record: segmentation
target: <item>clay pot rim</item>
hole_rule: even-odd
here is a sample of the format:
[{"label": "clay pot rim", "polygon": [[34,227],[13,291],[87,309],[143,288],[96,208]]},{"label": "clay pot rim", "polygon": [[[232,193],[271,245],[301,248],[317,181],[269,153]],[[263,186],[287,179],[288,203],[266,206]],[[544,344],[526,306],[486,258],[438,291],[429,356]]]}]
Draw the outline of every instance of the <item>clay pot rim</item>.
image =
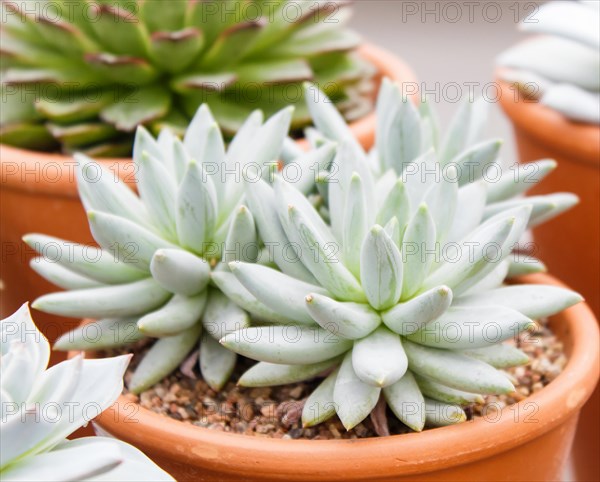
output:
[{"label": "clay pot rim", "polygon": [[[165,443],[152,445],[153,452],[196,466],[199,458],[215,470],[227,473],[243,473],[250,470],[256,477],[272,472],[275,462],[279,476],[293,480],[302,480],[317,473],[342,480],[352,480],[368,472],[374,479],[391,473],[406,475],[452,467],[491,456],[522,444],[545,433],[575,415],[592,393],[599,375],[599,331],[594,315],[585,303],[580,303],[553,317],[556,322],[565,323],[572,342],[569,360],[563,372],[546,387],[524,400],[501,411],[498,420],[493,423],[480,418],[463,424],[414,433],[386,437],[351,440],[284,440],[225,433],[186,424],[152,412],[139,406],[134,416],[138,425],[134,426],[122,421],[132,410],[118,409],[132,403],[122,396],[95,421],[103,430],[142,449],[151,441]],[[518,282],[566,286],[550,275],[538,274],[520,278]],[[311,460],[312,471],[293,463],[299,457]],[[527,422],[526,417],[532,413],[532,407],[538,409],[534,415],[536,423]],[[389,453],[397,453],[398,457],[390,457]]]},{"label": "clay pot rim", "polygon": [[502,80],[502,68],[496,68],[495,73],[495,79],[501,90],[500,103],[505,113],[516,126],[545,144],[551,145],[559,151],[583,162],[592,164],[597,167],[600,163],[600,125],[579,122],[571,120],[560,113],[542,104],[538,101],[525,99],[509,82]]},{"label": "clay pot rim", "polygon": [[[4,188],[18,189],[38,193],[47,193],[69,197],[77,197],[75,182],[75,163],[72,156],[18,148],[0,143],[0,163]],[[366,42],[357,49],[358,54],[376,67],[378,72],[376,76],[387,77],[400,82],[417,84],[416,76],[411,68],[404,60],[392,53],[376,45]],[[52,163],[58,167],[57,179],[50,182],[22,182],[23,175],[13,175],[16,173],[6,171],[6,161],[17,159],[22,162],[29,176],[33,176],[38,169],[44,168]],[[359,142],[373,140],[376,118],[375,109],[368,114],[350,124],[353,133]],[[130,162],[131,158],[101,158],[100,161],[107,166],[119,165],[117,172],[120,177],[125,177],[129,180],[133,179],[134,170],[120,167]],[[417,104],[418,100],[417,89],[411,89],[409,95]],[[299,139],[298,143],[302,146],[306,146],[306,139]],[[54,176],[54,172],[49,172],[47,177]]]}]

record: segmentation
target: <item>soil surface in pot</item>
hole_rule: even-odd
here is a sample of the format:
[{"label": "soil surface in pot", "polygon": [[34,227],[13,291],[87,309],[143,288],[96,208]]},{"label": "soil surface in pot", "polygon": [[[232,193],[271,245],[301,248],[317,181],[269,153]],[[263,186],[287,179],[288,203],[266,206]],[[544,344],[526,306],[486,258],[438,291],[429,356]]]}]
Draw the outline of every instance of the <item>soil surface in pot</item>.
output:
[{"label": "soil surface in pot", "polygon": [[[250,388],[236,386],[236,382],[243,372],[256,362],[240,357],[232,377],[223,390],[215,392],[202,380],[195,364],[192,372],[189,367],[172,374],[150,389],[137,396],[124,390],[126,397],[147,409],[183,422],[215,430],[264,437],[296,439],[350,439],[407,433],[411,430],[400,422],[385,405],[382,399],[371,416],[350,431],[346,431],[337,417],[312,428],[303,428],[300,420],[304,401],[322,379],[276,387]],[[529,364],[506,370],[517,390],[509,395],[486,396],[484,403],[464,407],[469,419],[484,417],[494,420],[498,410],[521,401],[529,395],[540,390],[560,374],[567,362],[562,343],[555,336],[543,320],[534,331],[520,334],[516,340],[511,341],[530,356]],[[148,342],[143,341],[133,347],[133,359],[125,378],[128,380],[140,357],[149,347]],[[106,356],[116,355],[117,351],[101,353]]]}]

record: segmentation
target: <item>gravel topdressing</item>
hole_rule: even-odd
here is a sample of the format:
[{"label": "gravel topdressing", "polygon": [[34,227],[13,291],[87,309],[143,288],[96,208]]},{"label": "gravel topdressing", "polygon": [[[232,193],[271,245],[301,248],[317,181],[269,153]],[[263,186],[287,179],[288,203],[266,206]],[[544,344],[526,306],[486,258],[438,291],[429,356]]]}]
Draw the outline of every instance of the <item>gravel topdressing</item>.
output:
[{"label": "gravel topdressing", "polygon": [[[231,380],[222,391],[216,392],[200,379],[199,372],[195,370],[196,380],[178,370],[150,389],[137,396],[125,391],[127,398],[152,411],[183,422],[215,430],[264,437],[291,439],[352,439],[382,435],[407,433],[411,430],[396,418],[381,400],[371,416],[350,431],[346,431],[337,417],[311,428],[303,428],[300,420],[304,401],[321,380],[317,380],[276,387],[248,388],[236,386],[235,380],[255,362],[240,358]],[[469,419],[482,416],[494,419],[494,412],[524,399],[529,395],[540,390],[560,374],[567,362],[562,345],[543,321],[534,332],[523,333],[513,342],[530,356],[530,362],[526,365],[506,370],[517,390],[509,395],[485,396],[485,403],[464,407]],[[133,353],[142,353],[148,348],[140,344]],[[135,368],[137,356],[134,356],[130,369]],[[524,414],[533,416],[535,407],[531,407],[531,413]],[[126,381],[131,372],[126,373]]]}]

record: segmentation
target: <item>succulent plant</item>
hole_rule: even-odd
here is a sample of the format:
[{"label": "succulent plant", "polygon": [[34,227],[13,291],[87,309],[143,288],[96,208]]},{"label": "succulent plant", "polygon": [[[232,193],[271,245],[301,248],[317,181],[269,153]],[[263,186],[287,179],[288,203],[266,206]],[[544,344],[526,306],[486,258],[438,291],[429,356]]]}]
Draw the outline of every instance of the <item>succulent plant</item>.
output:
[{"label": "succulent plant", "polygon": [[[207,105],[199,108],[182,142],[165,128],[156,142],[143,127],[138,127],[133,154],[139,197],[106,167],[78,154],[78,189],[88,216],[92,233],[100,248],[82,245],[39,234],[29,234],[23,239],[42,255],[30,264],[42,276],[68,291],[45,295],[35,300],[32,306],[47,313],[80,318],[95,318],[95,322],[63,335],[54,345],[57,350],[108,348],[137,341],[145,335],[158,338],[136,368],[128,386],[134,392],[142,391],[173,371],[200,341],[200,370],[210,387],[218,389],[228,380],[237,357],[217,342],[224,334],[250,324],[250,313],[266,319],[270,313],[254,310],[249,293],[228,291],[227,267],[221,261],[241,260],[255,262],[260,254],[254,218],[243,204],[244,183],[268,173],[276,163],[289,127],[293,108],[285,108],[265,122],[260,111],[254,112],[240,129],[226,151],[222,135]],[[323,165],[330,164],[334,151],[333,143],[327,143],[319,149],[302,154],[296,161],[307,167],[318,161]],[[301,276],[301,268],[292,264],[290,272]]]},{"label": "succulent plant", "polygon": [[[582,300],[578,294],[557,287],[533,285],[503,286],[511,268],[510,254],[528,226],[559,213],[575,201],[570,195],[515,198],[531,185],[523,171],[510,172],[493,183],[482,174],[481,166],[495,160],[497,142],[477,144],[463,151],[464,141],[474,132],[474,116],[464,116],[477,107],[468,103],[454,123],[439,155],[422,142],[430,128],[410,102],[402,98],[398,87],[384,81],[378,104],[377,145],[369,157],[347,134],[343,120],[322,94],[308,86],[309,93],[319,99],[310,106],[322,135],[341,142],[325,183],[326,206],[316,206],[292,186],[276,176],[272,188],[264,181],[247,186],[247,202],[256,220],[260,236],[267,241],[275,229],[282,230],[299,261],[314,279],[299,279],[268,266],[237,261],[229,263],[232,274],[260,303],[291,321],[248,327],[224,336],[220,343],[233,351],[260,361],[243,375],[238,383],[244,386],[278,385],[309,379],[326,371],[330,372],[304,403],[303,425],[315,425],[337,414],[348,430],[367,417],[383,395],[394,414],[409,427],[420,432],[426,422],[436,426],[464,421],[466,417],[460,406],[481,400],[481,395],[513,392],[511,380],[500,369],[527,362],[527,355],[504,341],[533,326],[534,320],[550,315]],[[529,267],[527,261],[512,264],[513,274],[544,269],[536,260]],[[460,168],[471,164],[474,176],[461,177]]]},{"label": "succulent plant", "polygon": [[200,104],[208,103],[227,136],[237,131],[252,110],[261,109],[269,116],[294,101],[298,106],[293,121],[294,130],[310,121],[302,101],[301,81],[312,80],[325,87],[348,118],[360,117],[370,108],[369,100],[371,67],[354,52],[359,38],[344,26],[350,13],[345,4],[329,1],[280,1],[254,0],[232,1],[173,0],[117,1],[62,0],[58,1],[32,0],[25,4],[10,1],[2,2],[2,89],[1,139],[3,143],[39,150],[52,150],[60,147],[64,152],[83,152],[92,156],[113,157],[131,154],[133,132],[138,125],[146,125],[156,133],[166,125],[182,135]]},{"label": "succulent plant", "polygon": [[47,369],[50,348],[47,340],[37,329],[25,304],[16,313],[0,322],[2,375],[0,386],[1,403],[2,451],[0,455],[0,478],[7,481],[31,481],[62,480],[126,481],[139,480],[173,481],[171,477],[134,447],[113,438],[91,437],[67,440],[67,436],[113,404],[122,391],[123,385],[122,377],[131,356],[123,356],[98,360],[85,360],[81,355]]},{"label": "succulent plant", "polygon": [[525,18],[520,24],[521,30],[538,35],[502,53],[497,61],[498,66],[505,67],[500,74],[503,79],[516,85],[526,97],[535,99],[575,121],[600,124],[600,32],[600,10],[599,3],[594,1],[557,1],[544,4],[536,12],[534,18]]}]

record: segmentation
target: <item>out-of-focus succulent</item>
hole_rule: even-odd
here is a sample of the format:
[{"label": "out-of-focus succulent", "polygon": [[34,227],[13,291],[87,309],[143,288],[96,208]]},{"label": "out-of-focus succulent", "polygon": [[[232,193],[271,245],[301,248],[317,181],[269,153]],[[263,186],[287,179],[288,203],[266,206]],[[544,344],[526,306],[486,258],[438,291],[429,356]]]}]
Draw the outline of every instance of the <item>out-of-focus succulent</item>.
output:
[{"label": "out-of-focus succulent", "polygon": [[166,124],[181,135],[201,103],[208,103],[227,136],[237,131],[251,111],[261,108],[268,116],[294,102],[298,106],[292,122],[294,129],[302,128],[310,119],[302,101],[301,81],[312,80],[325,87],[349,120],[361,116],[370,109],[368,86],[372,68],[354,53],[360,39],[344,26],[351,13],[345,4],[331,1],[277,1],[257,0],[229,1],[169,0],[111,1],[31,0],[24,3],[2,1],[2,98],[1,139],[3,143],[34,149],[75,151],[101,157],[130,155],[135,127],[144,124],[156,133]]},{"label": "out-of-focus succulent", "polygon": [[553,1],[542,5],[531,18],[525,18],[520,24],[521,30],[538,35],[502,53],[497,61],[498,65],[506,68],[501,71],[501,75],[504,80],[515,84],[526,97],[537,99],[543,104],[576,121],[600,124],[600,4],[595,1]]},{"label": "out-of-focus succulent", "polygon": [[[94,323],[63,335],[55,344],[56,350],[98,349],[135,342],[145,335],[159,338],[137,366],[129,385],[130,390],[138,393],[173,371],[200,340],[200,368],[206,382],[215,389],[221,388],[232,372],[237,356],[217,343],[224,334],[249,325],[249,313],[268,319],[271,313],[253,309],[252,300],[244,292],[222,293],[220,278],[228,274],[221,260],[256,261],[260,253],[253,216],[243,204],[244,182],[264,176],[275,166],[290,124],[293,108],[283,109],[264,123],[260,111],[254,112],[240,129],[227,149],[209,108],[204,104],[197,112],[182,142],[165,128],[156,142],[143,127],[138,128],[134,150],[138,196],[107,168],[83,156],[77,156],[79,193],[88,215],[92,233],[100,248],[82,245],[38,234],[26,235],[24,240],[42,256],[31,261],[32,268],[47,279],[68,291],[42,296],[32,304],[36,309],[64,316],[97,319]],[[335,151],[333,142],[301,155],[297,160],[306,171],[318,160],[324,166],[330,163]],[[292,264],[290,272],[301,276],[302,268]]]},{"label": "out-of-focus succulent", "polygon": [[112,438],[94,437],[67,440],[67,436],[112,405],[123,389],[123,374],[129,362],[130,355],[98,360],[85,360],[81,355],[48,369],[50,344],[33,323],[27,305],[23,305],[16,313],[0,322],[0,349],[2,369],[0,388],[1,403],[0,407],[2,451],[0,457],[0,476],[3,481],[91,480],[98,481],[163,481],[174,480],[134,447]]},{"label": "out-of-focus succulent", "polygon": [[[582,300],[575,292],[549,286],[530,285],[502,286],[510,270],[510,254],[527,227],[560,212],[575,201],[571,196],[556,197],[514,198],[529,186],[522,171],[512,171],[492,184],[481,169],[496,159],[498,142],[476,144],[464,151],[463,147],[473,132],[476,104],[467,104],[454,122],[439,155],[424,140],[431,127],[410,102],[403,100],[397,87],[385,81],[379,98],[377,143],[369,159],[348,133],[343,121],[323,95],[309,86],[309,92],[319,98],[310,106],[323,135],[341,141],[332,169],[323,173],[326,204],[318,210],[294,187],[276,178],[272,188],[264,182],[248,185],[247,200],[263,240],[271,239],[270,230],[283,231],[299,262],[313,275],[314,281],[300,280],[269,267],[237,261],[229,264],[233,274],[258,301],[294,323],[249,327],[227,335],[220,342],[232,350],[260,361],[240,378],[241,386],[262,386],[296,382],[333,369],[306,401],[302,422],[309,427],[337,414],[347,429],[352,428],[369,415],[382,395],[398,418],[415,430],[421,430],[427,420],[432,425],[452,424],[467,419],[460,406],[481,400],[481,394],[509,393],[515,389],[507,376],[498,369],[527,362],[526,354],[504,342],[533,326],[535,319],[550,315]],[[527,262],[513,264],[513,272],[526,272]],[[473,174],[465,177],[460,169],[470,166]],[[535,260],[531,272],[541,268]]]}]

